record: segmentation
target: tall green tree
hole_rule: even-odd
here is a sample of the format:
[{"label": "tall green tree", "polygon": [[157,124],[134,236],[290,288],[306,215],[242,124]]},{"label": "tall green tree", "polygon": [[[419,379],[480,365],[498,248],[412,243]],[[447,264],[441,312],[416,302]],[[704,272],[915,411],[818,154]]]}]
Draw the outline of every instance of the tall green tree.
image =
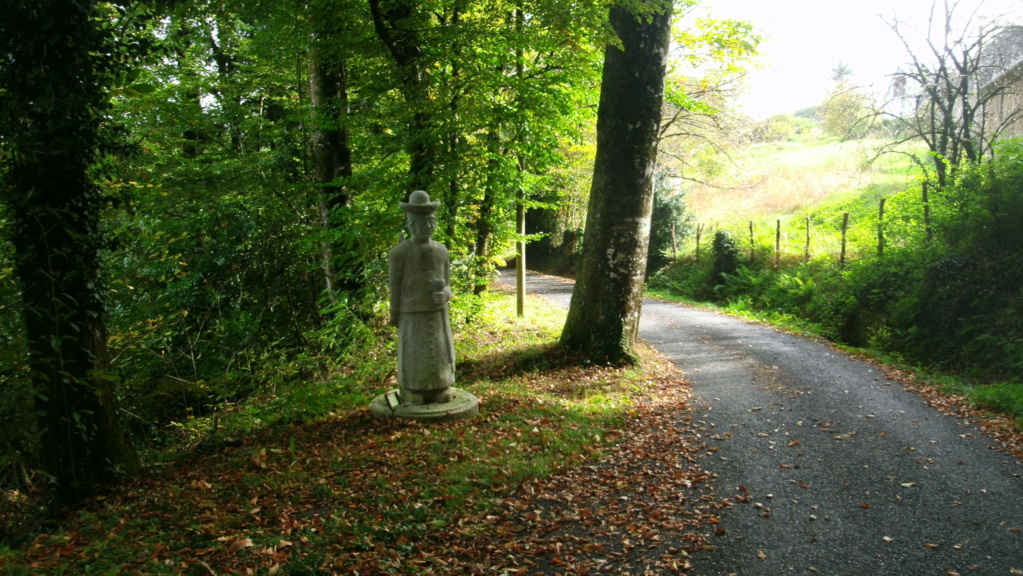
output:
[{"label": "tall green tree", "polygon": [[138,459],[118,418],[113,381],[109,376],[104,317],[104,288],[100,273],[100,250],[103,245],[99,214],[103,201],[89,173],[96,159],[107,98],[105,91],[120,63],[113,61],[118,53],[104,27],[118,16],[114,7],[86,0],[44,0],[36,2],[6,1],[0,7],[0,56],[5,61],[0,71],[0,195],[13,216],[9,237],[15,248],[15,268],[20,281],[24,321],[45,472],[52,478],[54,495],[60,504],[74,504],[93,494],[104,483],[139,470]]},{"label": "tall green tree", "polygon": [[653,194],[653,179],[661,117],[673,8],[672,0],[646,0],[611,6],[609,18],[621,45],[611,44],[606,47],[597,122],[597,147],[581,263],[561,341],[567,346],[584,351],[598,362],[621,362],[629,359],[637,337],[646,267]]},{"label": "tall green tree", "polygon": [[438,230],[456,257],[473,263],[478,286],[483,286],[494,255],[514,234],[508,208],[521,199],[527,206],[544,184],[549,169],[559,163],[559,141],[580,131],[588,107],[595,99],[599,52],[596,48],[605,35],[605,8],[595,0],[569,4],[555,1],[462,0],[432,4],[383,0],[370,2],[379,43],[386,48],[391,66],[387,77],[394,79],[390,91],[401,93],[401,103],[389,108],[409,166],[408,183],[401,191],[405,195],[413,187],[432,186],[431,196],[442,201]]}]

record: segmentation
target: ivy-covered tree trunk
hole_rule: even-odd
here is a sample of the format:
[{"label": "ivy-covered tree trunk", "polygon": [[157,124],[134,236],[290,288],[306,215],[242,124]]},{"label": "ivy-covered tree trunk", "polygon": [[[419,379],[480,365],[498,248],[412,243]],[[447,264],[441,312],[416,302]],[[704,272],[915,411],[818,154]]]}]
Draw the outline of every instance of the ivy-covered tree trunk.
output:
[{"label": "ivy-covered tree trunk", "polygon": [[647,0],[630,11],[619,4],[610,8],[610,21],[622,43],[621,47],[610,45],[606,48],[597,123],[597,149],[586,223],[582,259],[562,339],[567,347],[584,351],[597,362],[620,362],[629,360],[637,336],[646,266],[653,193],[653,180],[669,43],[672,6],[671,1]]},{"label": "ivy-covered tree trunk", "polygon": [[4,2],[0,11],[0,51],[5,61],[0,77],[0,130],[4,151],[0,192],[14,219],[8,234],[15,248],[15,268],[21,284],[23,313],[41,442],[43,466],[54,482],[54,496],[60,504],[74,504],[93,494],[100,485],[138,471],[139,462],[117,417],[112,379],[108,376],[104,316],[104,296],[100,274],[99,192],[87,176],[95,157],[104,101],[101,85],[101,39],[93,2],[82,0],[42,0],[34,2]]}]

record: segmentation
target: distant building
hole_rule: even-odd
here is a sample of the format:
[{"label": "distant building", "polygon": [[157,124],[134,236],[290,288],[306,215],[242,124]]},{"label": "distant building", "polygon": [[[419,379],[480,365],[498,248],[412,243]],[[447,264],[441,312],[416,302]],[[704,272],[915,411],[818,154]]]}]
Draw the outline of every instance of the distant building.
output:
[{"label": "distant building", "polygon": [[986,132],[990,134],[996,133],[1001,138],[1023,136],[1023,26],[1006,26],[994,35],[989,43],[983,47],[982,60],[978,81],[980,93],[998,92],[988,101],[985,112]]}]

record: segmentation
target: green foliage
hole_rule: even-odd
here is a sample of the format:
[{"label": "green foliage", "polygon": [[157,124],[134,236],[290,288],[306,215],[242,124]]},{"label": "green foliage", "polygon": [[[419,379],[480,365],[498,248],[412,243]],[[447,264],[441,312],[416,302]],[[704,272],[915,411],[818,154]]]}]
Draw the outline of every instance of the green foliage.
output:
[{"label": "green foliage", "polygon": [[[460,262],[455,262],[452,267],[451,280],[453,296],[449,306],[452,326],[472,324],[484,314],[486,303],[486,299],[482,293],[478,293],[474,290],[476,280],[481,271],[474,270]],[[489,282],[497,272],[493,267],[483,273]]]},{"label": "green foliage", "polygon": [[734,275],[724,274],[725,284],[717,286],[719,294],[726,300],[740,295],[746,295],[760,308],[772,309],[805,306],[815,293],[815,283],[803,266],[781,273],[771,270],[752,271],[741,265]]},{"label": "green foliage", "polygon": [[712,299],[713,286],[708,285],[707,279],[711,277],[711,269],[713,265],[713,259],[707,258],[697,259],[691,255],[683,255],[678,261],[662,269],[648,281],[647,290],[661,297],[681,297],[688,300],[703,301],[708,301]]},{"label": "green foliage", "polygon": [[[110,341],[120,372],[132,375],[124,384],[140,419],[157,423],[212,410],[219,401],[233,401],[249,393],[258,382],[255,376],[270,358],[284,358],[308,345],[306,333],[321,327],[320,284],[303,228],[295,225],[288,204],[271,195],[240,196],[208,189],[205,195],[182,189],[133,186],[121,196],[131,198],[126,209],[110,221],[119,248],[108,255],[107,268],[111,276]],[[207,206],[207,198],[220,194],[220,201]],[[155,214],[181,214],[176,218],[155,218]]]},{"label": "green foliage", "polygon": [[[570,180],[575,178],[567,175],[557,178],[558,187],[538,195],[537,199],[526,213],[526,233],[532,238],[527,245],[527,260],[528,269],[556,273],[565,273],[573,270],[579,246],[577,241],[573,251],[571,236],[574,231],[566,227],[571,225],[569,214],[574,195],[572,190],[566,190],[574,184]],[[592,169],[592,157],[589,162],[585,176],[579,174],[578,178],[589,177],[588,170]]]},{"label": "green foliage", "polygon": [[721,113],[729,109],[746,68],[756,55],[760,37],[749,22],[723,19],[691,18],[688,12],[674,22],[673,44],[679,47],[676,58],[670,58],[664,95],[664,113],[662,117],[658,148],[658,170],[682,177],[699,179],[719,173],[728,158],[728,152],[742,128],[733,116]]},{"label": "green foliage", "polygon": [[824,110],[824,105],[818,105],[816,106],[812,106],[801,109],[793,113],[793,117],[816,121],[818,122],[823,118]]},{"label": "green foliage", "polygon": [[709,64],[718,67],[717,74],[727,74],[743,71],[743,65],[756,54],[761,39],[751,22],[738,20],[724,19],[701,18],[692,23],[682,22],[684,28],[675,32],[674,40],[685,49],[683,56],[691,66],[706,68]]}]

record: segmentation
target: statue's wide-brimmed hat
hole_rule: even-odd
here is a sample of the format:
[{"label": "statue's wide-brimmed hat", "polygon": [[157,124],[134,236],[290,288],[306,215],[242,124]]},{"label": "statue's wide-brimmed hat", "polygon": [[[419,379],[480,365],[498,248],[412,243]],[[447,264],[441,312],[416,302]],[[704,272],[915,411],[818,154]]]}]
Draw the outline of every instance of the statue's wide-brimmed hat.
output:
[{"label": "statue's wide-brimmed hat", "polygon": [[408,213],[413,214],[432,214],[436,211],[440,204],[439,202],[431,202],[427,193],[422,190],[417,190],[412,193],[409,198],[409,202],[399,202],[400,207]]}]

